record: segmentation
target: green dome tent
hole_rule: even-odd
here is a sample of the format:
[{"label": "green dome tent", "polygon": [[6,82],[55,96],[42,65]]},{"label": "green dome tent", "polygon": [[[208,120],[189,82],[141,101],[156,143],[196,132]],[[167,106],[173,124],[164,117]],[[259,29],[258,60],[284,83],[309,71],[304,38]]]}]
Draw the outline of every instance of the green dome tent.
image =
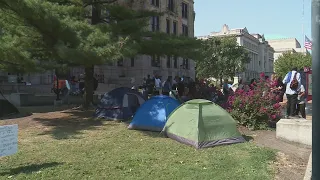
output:
[{"label": "green dome tent", "polygon": [[238,143],[245,142],[245,140],[242,136],[237,129],[236,125],[236,121],[223,109],[219,106],[210,101],[201,99],[195,99],[187,102],[182,105],[172,112],[168,118],[168,120],[163,130],[164,134],[168,137],[173,139],[179,142],[196,147],[197,149],[211,147],[220,145]]}]

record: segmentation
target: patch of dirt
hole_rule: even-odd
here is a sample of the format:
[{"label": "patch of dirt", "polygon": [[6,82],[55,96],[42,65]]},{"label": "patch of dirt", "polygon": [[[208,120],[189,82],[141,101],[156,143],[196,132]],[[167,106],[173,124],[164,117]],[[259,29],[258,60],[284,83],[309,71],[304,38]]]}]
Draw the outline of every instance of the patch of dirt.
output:
[{"label": "patch of dirt", "polygon": [[277,155],[277,159],[275,163],[275,165],[277,172],[275,179],[278,180],[302,180],[304,177],[305,172],[307,164],[307,162],[300,162],[292,157],[281,152],[278,152]]},{"label": "patch of dirt", "polygon": [[304,145],[286,142],[282,140],[276,139],[276,131],[251,131],[243,127],[238,129],[247,136],[248,136],[253,138],[253,142],[260,146],[267,147],[278,150],[277,157],[275,164],[276,170],[277,168],[277,173],[275,179],[278,180],[300,180],[304,178],[304,176],[308,161],[311,151],[311,147]]}]

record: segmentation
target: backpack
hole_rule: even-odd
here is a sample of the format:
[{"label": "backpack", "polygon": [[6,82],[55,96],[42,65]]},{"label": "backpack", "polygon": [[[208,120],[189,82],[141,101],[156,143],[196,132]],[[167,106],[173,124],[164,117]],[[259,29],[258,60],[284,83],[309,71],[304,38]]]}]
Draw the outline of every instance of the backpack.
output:
[{"label": "backpack", "polygon": [[296,76],[298,72],[296,72],[293,78],[293,79],[290,84],[290,88],[293,90],[297,90],[298,88],[299,83],[296,77]]}]

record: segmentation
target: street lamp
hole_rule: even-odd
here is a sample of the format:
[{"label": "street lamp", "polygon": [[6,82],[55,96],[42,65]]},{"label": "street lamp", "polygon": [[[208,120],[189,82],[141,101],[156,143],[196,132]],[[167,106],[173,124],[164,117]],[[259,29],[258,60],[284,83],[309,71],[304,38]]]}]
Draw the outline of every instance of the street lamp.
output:
[{"label": "street lamp", "polygon": [[[312,0],[311,20],[312,28],[312,37],[313,41],[312,46],[312,76],[313,82],[312,80],[313,88],[312,87],[313,94],[312,101],[314,107],[319,108],[320,106],[320,80],[319,82],[320,76],[320,50],[319,52],[320,44],[320,5],[319,0]],[[319,122],[320,115],[320,111],[312,111],[312,166],[313,170],[312,171],[312,179],[316,180],[320,179],[320,171],[316,170],[319,169],[320,165],[320,130],[319,132],[320,124],[320,120]]]}]

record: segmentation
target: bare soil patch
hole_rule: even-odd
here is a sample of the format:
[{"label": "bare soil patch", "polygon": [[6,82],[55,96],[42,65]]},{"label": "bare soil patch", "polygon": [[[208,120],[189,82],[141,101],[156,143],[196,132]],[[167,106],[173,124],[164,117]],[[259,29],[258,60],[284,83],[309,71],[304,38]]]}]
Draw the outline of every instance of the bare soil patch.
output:
[{"label": "bare soil patch", "polygon": [[258,146],[267,147],[278,150],[277,157],[277,161],[275,162],[275,166],[277,170],[276,179],[279,180],[299,180],[303,179],[307,165],[310,153],[311,153],[311,148],[307,146],[294,143],[285,142],[276,138],[276,131],[251,131],[245,128],[240,128],[240,131],[244,134],[252,138],[253,140]]}]

